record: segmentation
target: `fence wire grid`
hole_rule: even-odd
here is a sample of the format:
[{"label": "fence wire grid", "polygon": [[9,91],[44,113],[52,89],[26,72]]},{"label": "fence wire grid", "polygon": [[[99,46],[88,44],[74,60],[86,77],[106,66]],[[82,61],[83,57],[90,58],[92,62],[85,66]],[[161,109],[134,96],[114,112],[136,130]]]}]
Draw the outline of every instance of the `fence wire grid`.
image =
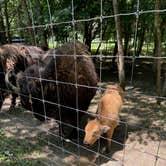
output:
[{"label": "fence wire grid", "polygon": [[[59,1],[44,0],[48,16],[47,21],[38,23],[36,21],[36,15],[38,8],[33,6],[35,1],[32,0],[22,1],[26,5],[29,17],[31,20],[31,25],[20,26],[19,21],[16,28],[12,25],[10,29],[0,30],[0,34],[4,34],[13,33],[19,36],[19,41],[27,37],[27,33],[33,33],[34,41],[32,45],[39,46],[39,32],[43,30],[49,30],[49,37],[48,42],[50,47],[54,49],[52,52],[46,51],[44,55],[48,53],[53,59],[55,69],[54,78],[50,77],[43,78],[41,74],[42,70],[40,67],[42,59],[38,59],[35,63],[38,67],[37,77],[30,73],[24,76],[27,83],[31,80],[40,82],[36,88],[36,91],[40,90],[40,96],[35,96],[31,94],[25,94],[18,92],[19,97],[28,98],[30,102],[40,103],[39,110],[42,104],[43,113],[34,111],[31,105],[32,111],[23,110],[21,104],[17,104],[14,109],[9,108],[10,102],[7,97],[3,105],[0,114],[0,146],[1,150],[0,155],[0,165],[75,165],[132,166],[162,166],[166,165],[166,128],[165,123],[166,97],[156,93],[156,85],[152,85],[151,80],[153,68],[151,68],[158,60],[162,60],[162,65],[166,64],[165,47],[163,53],[164,56],[155,56],[147,51],[151,44],[149,40],[154,35],[148,36],[145,34],[145,44],[147,48],[144,54],[137,55],[140,18],[157,13],[166,17],[166,9],[154,9],[144,10],[141,0],[136,0],[130,13],[125,11],[116,15],[111,12],[106,14],[103,0],[97,0],[99,16],[83,18],[77,16],[76,8],[80,6],[79,1],[74,0],[70,0],[70,8],[66,9],[70,12],[70,18],[60,18],[57,22],[54,18],[54,14],[51,9],[53,5],[60,4]],[[103,35],[105,22],[112,20],[114,22],[114,16],[119,16],[122,22],[122,15],[126,19],[130,17],[134,20],[134,29],[129,46],[131,50],[131,54],[125,55],[123,57],[126,64],[126,89],[124,93],[124,102],[119,117],[118,124],[111,139],[111,148],[110,152],[103,151],[107,138],[102,134],[94,146],[88,146],[83,143],[85,132],[84,126],[88,121],[89,117],[94,118],[96,115],[98,104],[107,86],[118,82],[118,72],[110,70],[111,60],[118,57],[111,52],[104,53],[110,43],[115,44],[116,38],[107,43]],[[97,22],[100,27],[98,31],[97,40],[92,41],[91,46],[91,50],[95,45],[100,46],[99,50],[96,54],[92,50],[90,57],[94,62],[95,67],[98,77],[98,82],[96,86],[92,86],[88,84],[80,84],[78,81],[78,59],[82,57],[86,57],[85,53],[81,54],[77,54],[76,44],[78,40],[83,42],[82,38],[78,36],[81,23]],[[68,55],[56,53],[56,48],[63,45],[65,41],[57,43],[56,27],[66,28],[69,24],[70,32],[67,41],[73,41],[72,55],[69,56],[73,58],[74,78],[74,82],[62,81],[58,79],[58,58],[66,58]],[[96,94],[91,101],[88,111],[79,109],[80,99],[79,101],[80,89],[96,90]],[[74,107],[62,104],[61,98],[61,85],[68,88],[66,94],[74,87],[76,96],[75,100]],[[45,84],[55,87],[54,92],[57,94],[47,94],[56,98],[56,102],[45,99]],[[63,109],[70,111],[67,118],[74,112],[76,117],[76,122],[72,123],[70,118],[64,122],[62,112]],[[9,94],[13,92],[10,87],[4,88],[1,85],[0,90]],[[164,77],[166,70],[163,66],[161,69],[164,73],[161,73],[161,85],[164,85]],[[75,138],[66,137],[65,132],[72,134]],[[0,1],[1,8],[6,4],[5,1]],[[6,71],[1,70],[0,74],[5,77]],[[0,93],[0,100],[4,102],[4,96]],[[44,120],[42,122],[36,119],[37,115]],[[156,100],[160,100],[160,105],[156,105]],[[80,116],[81,112],[85,115],[81,120]],[[49,113],[54,115],[50,119]],[[23,40],[25,45],[30,44]],[[21,0],[16,2],[21,5]],[[15,8],[16,4],[10,3]],[[71,129],[75,129],[74,135]],[[28,87],[34,88],[32,84]],[[154,20],[148,23],[153,24]],[[73,68],[69,66],[69,71]],[[148,64],[152,65],[146,68]],[[0,12],[4,12],[3,8]],[[121,1],[118,1],[120,6]],[[129,0],[128,3],[133,2]],[[116,29],[114,32],[116,36]],[[112,118],[104,117],[110,119]]]}]

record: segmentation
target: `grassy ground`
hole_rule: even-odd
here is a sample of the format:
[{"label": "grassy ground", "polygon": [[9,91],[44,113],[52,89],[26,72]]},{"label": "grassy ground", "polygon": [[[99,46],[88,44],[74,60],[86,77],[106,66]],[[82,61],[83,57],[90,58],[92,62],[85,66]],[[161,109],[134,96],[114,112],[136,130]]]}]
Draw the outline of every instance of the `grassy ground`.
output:
[{"label": "grassy ground", "polygon": [[[100,49],[102,50],[102,54],[107,55],[113,55],[115,43],[113,42],[103,42],[101,45]],[[148,45],[145,44],[143,45],[141,55],[148,55],[153,56],[154,44],[152,43],[148,43]],[[92,42],[91,45],[91,50],[92,54],[95,54],[97,49],[99,45],[99,42]],[[54,48],[61,45],[61,44],[56,42],[52,43],[54,42],[49,42],[49,48]],[[130,45],[130,55],[133,56],[134,52],[133,40],[132,42],[131,40]],[[100,53],[99,51],[98,55]],[[164,56],[164,51],[163,54]]]},{"label": "grassy ground", "polygon": [[37,156],[40,156],[44,143],[43,141],[39,139],[39,135],[36,138],[36,134],[40,133],[38,132],[33,132],[32,128],[29,126],[22,126],[21,124],[21,120],[20,122],[16,122],[16,117],[18,113],[22,116],[22,110],[18,108],[17,107],[17,111],[13,113],[14,112],[10,112],[6,114],[1,113],[0,123],[1,127],[0,132],[0,165],[11,166],[22,166],[29,165],[27,166],[36,165],[40,165],[41,161],[39,160]]},{"label": "grassy ground", "polygon": [[6,131],[1,130],[0,135],[0,150],[1,148],[0,155],[0,165],[10,166],[10,165],[14,166],[18,166],[18,165],[22,166],[27,165],[40,165],[40,160],[33,161],[28,159],[27,156],[33,153],[35,155],[37,155],[41,149],[42,145],[40,142],[41,141],[37,141],[35,145],[29,142],[29,140],[23,139],[19,139],[16,137],[7,137],[5,134]]}]

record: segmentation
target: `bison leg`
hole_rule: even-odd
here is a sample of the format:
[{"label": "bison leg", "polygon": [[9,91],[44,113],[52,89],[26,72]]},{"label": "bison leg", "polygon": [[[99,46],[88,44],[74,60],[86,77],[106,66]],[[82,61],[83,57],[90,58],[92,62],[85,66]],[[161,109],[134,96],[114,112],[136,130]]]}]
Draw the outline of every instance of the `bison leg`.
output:
[{"label": "bison leg", "polygon": [[106,152],[110,152],[111,143],[112,139],[111,141],[114,131],[118,124],[117,120],[116,123],[115,121],[109,130],[108,129],[107,136],[107,141]]},{"label": "bison leg", "polygon": [[5,93],[1,91],[0,94],[0,110],[1,110],[5,97]]},{"label": "bison leg", "polygon": [[[19,95],[14,92],[12,92],[11,106],[10,107],[12,110],[15,106],[16,104],[16,99],[18,96]],[[16,80],[14,76],[12,76],[11,79],[12,84],[16,86]]]},{"label": "bison leg", "polygon": [[32,109],[31,102],[30,104],[29,97],[27,97],[21,96],[20,99],[21,105],[23,108],[31,111]]},{"label": "bison leg", "polygon": [[64,125],[63,123],[59,123],[59,136],[63,137],[64,138],[72,139],[76,139],[78,135],[77,133],[77,129],[75,128],[73,128],[69,126]]},{"label": "bison leg", "polygon": [[112,136],[114,131],[115,130],[111,128],[107,133],[107,139],[106,152],[110,152],[111,142]]},{"label": "bison leg", "polygon": [[78,134],[79,130],[78,132],[76,128],[73,128],[68,138],[71,139],[76,139],[78,136]]},{"label": "bison leg", "polygon": [[16,104],[16,99],[18,96],[18,94],[14,93],[12,93],[11,105],[10,108],[14,108]]},{"label": "bison leg", "polygon": [[32,111],[35,117],[36,118],[41,121],[45,121],[46,120],[45,116],[46,117],[44,109],[44,105],[42,101],[39,101],[35,99],[33,99],[32,102]]}]

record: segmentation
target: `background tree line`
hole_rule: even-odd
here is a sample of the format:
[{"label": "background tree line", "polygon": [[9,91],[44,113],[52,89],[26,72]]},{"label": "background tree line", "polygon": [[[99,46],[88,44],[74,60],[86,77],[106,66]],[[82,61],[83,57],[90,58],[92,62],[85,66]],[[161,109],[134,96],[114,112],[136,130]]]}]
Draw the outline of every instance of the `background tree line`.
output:
[{"label": "background tree line", "polygon": [[[65,0],[45,1],[47,0],[6,0],[0,2],[0,28],[1,34],[0,43],[11,43],[12,37],[17,36],[25,38],[27,43],[34,44],[43,44],[47,45],[50,38],[54,36],[54,40],[58,42],[65,42],[71,40],[73,36],[72,19],[72,6],[71,1]],[[89,0],[74,0],[74,20],[86,20],[75,23],[75,32],[79,38],[81,38],[91,49],[91,44],[93,40],[100,37],[100,29],[101,27],[99,18],[101,14],[100,7],[100,0],[94,0],[93,3]],[[155,34],[155,27],[154,20],[155,12],[150,12],[152,13],[139,14],[138,24],[137,31],[137,44],[136,55],[139,56],[142,50],[143,44],[152,44],[156,45]],[[121,27],[124,51],[124,55],[129,55],[132,48],[134,38],[136,19],[135,13],[130,15],[124,15],[120,16],[121,22]],[[115,22],[113,17],[103,18],[102,27],[102,39],[105,41],[111,40],[116,42],[116,33]],[[124,14],[136,12],[137,8],[137,1],[133,0],[117,0],[119,7],[118,12]],[[103,0],[102,15],[105,16],[110,16],[114,14],[113,5],[113,0]],[[139,6],[139,12],[153,10],[155,9],[155,0],[141,0]],[[161,41],[164,42],[165,36],[166,14],[161,12],[159,15],[159,19],[158,24],[160,28],[161,34]],[[166,4],[164,0],[159,0],[159,9],[166,9]],[[163,44],[164,48],[165,48],[165,42]]]},{"label": "background tree line", "polygon": [[[26,43],[34,45],[47,46],[51,47],[54,42],[59,43],[63,43],[72,40],[74,35],[76,39],[82,40],[85,44],[89,46],[90,51],[94,54],[99,54],[99,51],[102,46],[101,43],[94,46],[95,41],[99,41],[100,38],[107,43],[112,43],[108,45],[108,49],[102,54],[121,55],[121,60],[120,64],[124,71],[124,61],[123,56],[138,56],[142,55],[163,56],[166,50],[166,44],[165,40],[166,36],[166,12],[147,12],[143,13],[143,11],[157,10],[161,10],[166,8],[165,0],[140,0],[138,5],[137,0],[104,0],[102,3],[102,11],[101,8],[101,1],[97,0],[86,0],[74,0],[74,13],[72,13],[72,3],[68,0],[23,0],[5,0],[0,2],[0,44],[11,43],[13,38],[17,37],[25,39]],[[157,85],[161,90],[161,65],[162,61],[160,59],[154,63],[157,81]],[[117,17],[108,17],[117,13],[115,12],[123,14]],[[75,32],[73,31],[73,15],[75,20],[74,25]],[[103,17],[102,22],[101,21],[101,12]],[[160,91],[157,92],[160,96]],[[139,8],[138,13],[136,12]],[[135,49],[134,46],[134,41],[135,43]]]}]

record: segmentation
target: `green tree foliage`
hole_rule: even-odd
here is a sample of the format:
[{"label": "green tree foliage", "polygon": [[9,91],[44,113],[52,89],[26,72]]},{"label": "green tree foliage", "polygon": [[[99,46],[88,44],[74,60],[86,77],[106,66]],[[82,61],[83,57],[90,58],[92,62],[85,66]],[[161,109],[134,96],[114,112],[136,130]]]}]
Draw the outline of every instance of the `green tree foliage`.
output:
[{"label": "green tree foliage", "polygon": [[[0,14],[1,30],[7,33],[1,33],[1,43],[10,42],[11,38],[15,36],[19,36],[21,38],[25,38],[27,43],[42,45],[47,45],[50,38],[58,42],[65,42],[71,40],[73,40],[73,36],[82,40],[91,48],[91,44],[94,39],[101,38],[107,41],[112,40],[110,41],[116,42],[116,35],[115,22],[113,16],[113,9],[112,0],[103,0],[101,9],[101,1],[97,0],[92,1],[90,0],[73,0],[73,11],[72,8],[72,1],[70,0],[23,0],[6,0],[0,2]],[[155,43],[153,42],[155,37],[154,32],[154,24],[152,23],[154,19],[154,12],[146,13],[142,13],[145,11],[154,10],[155,6],[155,0],[149,0],[139,1],[139,5],[136,0],[118,0],[119,6],[119,11],[122,15],[120,16],[121,24],[122,38],[124,51],[124,55],[133,55],[133,41],[135,40],[136,44],[136,48],[135,52],[137,56],[145,54],[153,53]],[[162,35],[162,42],[164,42],[166,18],[165,12],[159,14],[160,20],[160,27]],[[166,8],[165,0],[160,0],[160,9]],[[153,48],[148,47],[149,44],[152,43]],[[136,21],[136,13],[138,16],[138,23]],[[134,36],[137,31],[137,36],[136,41]],[[74,23],[75,34],[73,30],[73,23]],[[145,51],[145,44],[147,47],[147,51]],[[101,23],[101,15],[102,17],[102,26]],[[136,22],[138,25],[136,30]],[[137,13],[137,8],[139,9],[138,13]],[[144,50],[141,49],[144,47]],[[98,50],[95,52],[98,53]]]}]

